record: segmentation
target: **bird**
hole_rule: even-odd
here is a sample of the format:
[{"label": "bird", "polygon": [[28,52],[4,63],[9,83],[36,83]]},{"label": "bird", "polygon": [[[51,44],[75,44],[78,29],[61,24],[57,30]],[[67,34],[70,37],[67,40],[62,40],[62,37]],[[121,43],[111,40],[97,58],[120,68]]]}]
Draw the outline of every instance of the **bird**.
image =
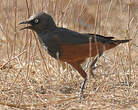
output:
[{"label": "bird", "polygon": [[111,49],[117,46],[122,43],[126,43],[130,41],[132,39],[120,40],[114,40],[114,37],[106,37],[98,34],[86,33],[82,33],[74,31],[73,30],[61,27],[58,27],[55,22],[51,15],[48,14],[43,11],[41,11],[33,15],[28,19],[19,23],[20,24],[28,24],[27,26],[20,29],[20,30],[31,29],[31,30],[36,32],[37,35],[39,40],[43,47],[47,50],[49,55],[57,60],[68,63],[69,64],[78,71],[78,72],[82,77],[84,79],[81,86],[79,96],[80,98],[83,97],[83,91],[85,87],[86,82],[88,78],[87,79],[87,74],[84,70],[81,65],[87,58],[91,57],[95,57],[94,61],[92,62],[90,67],[89,68],[91,71],[92,76],[94,77],[93,70],[95,69],[95,65],[99,57],[102,56],[103,52],[107,50]]}]

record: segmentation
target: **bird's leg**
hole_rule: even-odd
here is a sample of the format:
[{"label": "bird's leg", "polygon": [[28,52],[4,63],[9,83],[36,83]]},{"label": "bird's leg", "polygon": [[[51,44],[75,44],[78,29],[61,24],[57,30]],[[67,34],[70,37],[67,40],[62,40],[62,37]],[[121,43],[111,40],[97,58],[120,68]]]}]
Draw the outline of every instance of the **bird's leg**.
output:
[{"label": "bird's leg", "polygon": [[92,76],[94,77],[93,70],[96,68],[95,65],[98,59],[98,57],[99,59],[101,55],[102,57],[103,52],[100,52],[99,54],[94,60],[90,66],[90,71]]},{"label": "bird's leg", "polygon": [[81,86],[80,93],[79,94],[80,100],[82,97],[83,92],[85,85],[85,84],[87,80],[87,78],[85,78]]},{"label": "bird's leg", "polygon": [[74,62],[76,63],[71,63],[71,64],[80,74],[84,79],[84,80],[81,86],[79,95],[81,100],[83,93],[83,92],[87,79],[87,74],[86,73],[82,68],[80,64],[82,62]]}]

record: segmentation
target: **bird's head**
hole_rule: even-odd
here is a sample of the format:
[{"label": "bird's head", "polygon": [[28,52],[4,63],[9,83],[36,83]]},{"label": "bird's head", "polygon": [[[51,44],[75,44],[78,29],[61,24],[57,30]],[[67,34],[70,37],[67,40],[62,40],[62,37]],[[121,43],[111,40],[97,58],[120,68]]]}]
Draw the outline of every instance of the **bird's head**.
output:
[{"label": "bird's head", "polygon": [[30,29],[36,31],[37,33],[42,32],[46,30],[48,30],[52,29],[56,27],[55,23],[52,17],[49,15],[43,12],[40,12],[32,16],[27,20],[20,23],[18,24],[28,24],[28,26],[21,29],[19,30]]}]

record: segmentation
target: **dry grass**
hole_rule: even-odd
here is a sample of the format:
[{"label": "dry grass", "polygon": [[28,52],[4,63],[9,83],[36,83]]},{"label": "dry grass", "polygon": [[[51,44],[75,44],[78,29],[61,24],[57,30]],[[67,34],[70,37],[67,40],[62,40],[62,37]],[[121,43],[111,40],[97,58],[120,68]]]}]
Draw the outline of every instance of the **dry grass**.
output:
[{"label": "dry grass", "polygon": [[[66,0],[5,0],[1,0],[0,9],[1,14],[0,19],[0,109],[16,110],[25,109],[39,109],[54,110],[58,109],[65,110],[94,110],[92,109],[101,110],[110,110],[114,109],[119,110],[136,110],[138,106],[138,44],[137,33],[138,27],[138,0]],[[98,61],[97,65],[101,65],[94,71],[95,78],[89,78],[84,93],[85,98],[79,101],[78,94],[82,80],[82,79],[78,73],[69,65],[60,63],[49,56],[42,48],[37,39],[35,34],[31,31],[18,31],[21,27],[17,24],[23,20],[27,19],[32,14],[42,10],[46,11],[53,16],[57,24],[77,31],[94,33],[94,32],[108,36],[117,36],[117,39],[122,39],[129,38],[133,39],[130,43],[121,45],[105,53]],[[84,68],[88,71],[85,65]]]}]

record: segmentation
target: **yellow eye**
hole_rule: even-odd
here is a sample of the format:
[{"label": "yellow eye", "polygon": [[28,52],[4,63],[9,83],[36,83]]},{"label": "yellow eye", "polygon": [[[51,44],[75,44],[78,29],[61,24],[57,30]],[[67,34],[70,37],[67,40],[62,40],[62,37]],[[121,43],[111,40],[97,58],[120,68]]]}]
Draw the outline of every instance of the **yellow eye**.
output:
[{"label": "yellow eye", "polygon": [[37,24],[39,21],[40,20],[36,19],[33,21]]}]

